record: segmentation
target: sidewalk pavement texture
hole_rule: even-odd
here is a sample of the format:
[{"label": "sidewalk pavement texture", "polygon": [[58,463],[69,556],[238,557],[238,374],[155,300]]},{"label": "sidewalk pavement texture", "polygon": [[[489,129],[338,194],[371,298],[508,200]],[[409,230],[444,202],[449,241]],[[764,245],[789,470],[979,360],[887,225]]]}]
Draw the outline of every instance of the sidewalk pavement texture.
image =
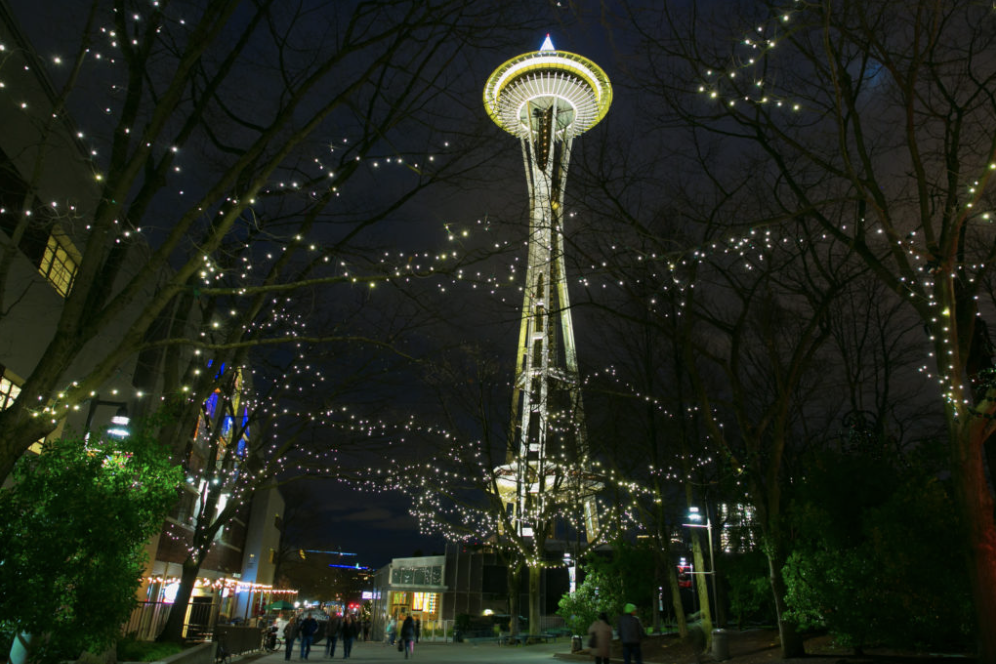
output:
[{"label": "sidewalk pavement texture", "polygon": [[[395,647],[382,642],[364,641],[354,642],[349,664],[396,664],[407,661],[416,662],[421,661],[425,664],[445,663],[492,664],[553,664],[554,653],[563,654],[570,653],[571,639],[563,638],[556,642],[526,646],[499,646],[491,641],[478,644],[466,643],[421,642],[416,644],[413,657],[409,660]],[[281,650],[273,653],[253,654],[232,658],[232,664],[286,664],[285,651]],[[295,643],[295,648],[289,664],[332,664],[333,660],[325,656],[325,640],[313,646],[308,660],[300,660],[299,643]],[[341,641],[337,646],[335,662],[347,663],[342,654]],[[590,661],[590,657],[584,657],[581,661]]]},{"label": "sidewalk pavement texture", "polygon": [[[836,647],[827,635],[806,638],[807,659],[786,659],[781,656],[777,630],[769,629],[728,630],[730,664],[972,664],[977,661],[973,655],[962,653],[933,654],[870,648],[864,655],[857,655],[850,649]],[[586,650],[571,654],[571,639],[561,638],[554,642],[524,646],[498,646],[493,640],[476,644],[463,643],[422,642],[416,645],[412,662],[420,661],[424,664],[446,663],[489,664],[587,664],[594,660]],[[699,652],[693,645],[672,637],[651,637],[643,644],[643,660],[649,664],[715,664],[716,660],[708,653]],[[355,642],[350,660],[356,660],[356,664],[380,664],[405,662],[404,654],[382,642]],[[283,650],[270,654],[252,654],[232,659],[232,664],[286,664]],[[333,664],[332,659],[324,657],[325,640],[313,646],[307,664]],[[610,662],[622,662],[621,648],[616,640]],[[298,643],[290,664],[304,664],[299,658]],[[341,643],[337,648],[336,664],[342,659]]]}]

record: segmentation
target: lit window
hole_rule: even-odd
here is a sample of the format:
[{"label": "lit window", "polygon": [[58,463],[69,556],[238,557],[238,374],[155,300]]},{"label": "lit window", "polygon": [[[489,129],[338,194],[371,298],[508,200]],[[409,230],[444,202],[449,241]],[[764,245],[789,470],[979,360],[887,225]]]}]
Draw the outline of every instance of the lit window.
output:
[{"label": "lit window", "polygon": [[46,248],[39,267],[39,271],[64,298],[69,295],[78,267],[78,253],[67,239],[58,237],[54,233],[49,236]]},{"label": "lit window", "polygon": [[0,398],[0,411],[8,408],[13,401],[17,398],[21,390],[21,388],[8,378],[7,374],[0,369]]},{"label": "lit window", "polygon": [[[0,366],[0,411],[9,408],[19,395],[21,391],[21,387],[15,382],[16,378],[9,373],[3,366]],[[44,437],[36,441],[29,447],[29,451],[38,454],[41,452],[41,446],[45,439]]]}]

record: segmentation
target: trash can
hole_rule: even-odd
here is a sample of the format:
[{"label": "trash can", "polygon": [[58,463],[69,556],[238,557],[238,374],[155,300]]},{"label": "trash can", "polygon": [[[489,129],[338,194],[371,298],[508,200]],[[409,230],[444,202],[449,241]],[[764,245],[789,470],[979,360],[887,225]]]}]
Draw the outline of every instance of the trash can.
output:
[{"label": "trash can", "polygon": [[571,652],[578,652],[582,650],[582,637],[578,635],[572,636],[572,641]]},{"label": "trash can", "polygon": [[729,659],[729,640],[727,631],[723,629],[714,629],[712,632],[712,653],[714,661],[723,661]]}]

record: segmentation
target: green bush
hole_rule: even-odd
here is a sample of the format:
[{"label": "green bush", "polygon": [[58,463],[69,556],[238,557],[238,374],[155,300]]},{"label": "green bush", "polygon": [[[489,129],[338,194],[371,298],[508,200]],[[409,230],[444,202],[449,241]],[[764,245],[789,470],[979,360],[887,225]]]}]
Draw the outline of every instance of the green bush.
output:
[{"label": "green bush", "polygon": [[845,455],[823,455],[808,465],[810,477],[792,504],[792,523],[799,537],[784,569],[787,591],[788,617],[802,627],[825,627],[841,645],[858,648],[875,645],[963,650],[971,647],[973,624],[969,583],[963,566],[955,563],[960,557],[961,535],[947,487],[932,473],[907,463],[894,463],[853,452]]},{"label": "green bush", "polygon": [[99,654],[113,645],[119,636],[119,626],[126,621],[133,608],[145,559],[144,545],[151,535],[158,532],[182,482],[182,468],[172,466],[168,453],[148,430],[138,430],[121,441],[94,433],[89,442],[77,437],[45,442],[38,457],[23,457],[14,470],[15,484],[0,491],[0,551],[4,552],[0,573],[0,630],[9,635],[20,632],[32,634],[30,658],[35,661],[73,660],[84,650]]},{"label": "green bush", "polygon": [[161,643],[136,640],[132,637],[127,637],[118,642],[116,652],[118,662],[143,662],[158,661],[182,651],[182,646],[174,642],[165,642]]},{"label": "green bush", "polygon": [[746,553],[725,558],[723,562],[723,576],[727,584],[727,594],[729,602],[731,618],[736,622],[738,629],[742,629],[745,622],[774,624],[776,620],[774,600],[769,578],[769,568],[767,558],[761,550],[755,550]]}]

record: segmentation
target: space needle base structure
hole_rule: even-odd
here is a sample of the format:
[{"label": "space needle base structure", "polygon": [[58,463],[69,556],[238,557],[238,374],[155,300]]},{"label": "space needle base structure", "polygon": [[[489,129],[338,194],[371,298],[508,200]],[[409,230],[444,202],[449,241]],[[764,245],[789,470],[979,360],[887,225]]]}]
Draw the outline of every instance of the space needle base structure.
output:
[{"label": "space needle base structure", "polygon": [[540,50],[515,57],[498,67],[485,84],[484,101],[488,114],[497,125],[520,140],[529,198],[529,231],[527,267],[513,391],[509,449],[505,465],[497,467],[498,490],[510,523],[521,537],[548,538],[557,509],[582,506],[585,536],[592,541],[599,530],[594,495],[601,487],[591,470],[564,259],[564,197],[573,139],[593,127],[606,115],[613,96],[608,76],[588,58],[555,49],[548,35]]}]

